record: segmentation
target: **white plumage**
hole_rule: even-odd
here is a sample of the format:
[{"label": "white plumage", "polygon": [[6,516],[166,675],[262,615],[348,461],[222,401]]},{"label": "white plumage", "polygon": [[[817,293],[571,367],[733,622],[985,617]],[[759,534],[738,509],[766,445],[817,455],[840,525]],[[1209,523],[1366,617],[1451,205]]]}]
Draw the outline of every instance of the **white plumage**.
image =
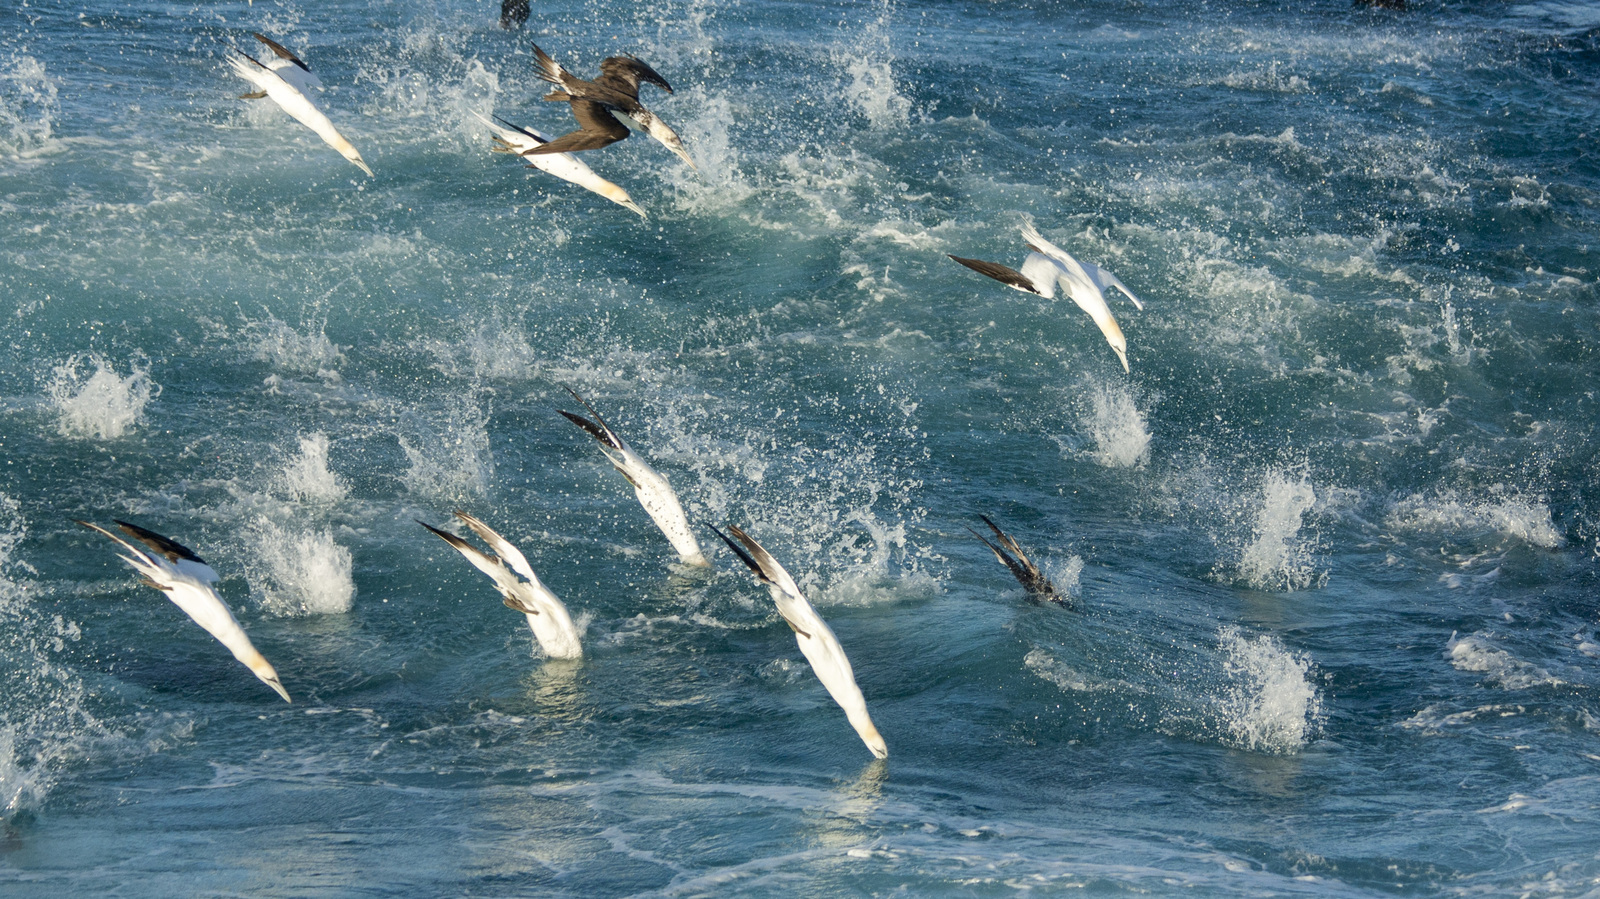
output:
[{"label": "white plumage", "polygon": [[494,151],[514,154],[528,165],[589,190],[644,217],[646,212],[633,201],[627,191],[610,181],[603,179],[571,153],[545,154],[529,154],[533,150],[550,142],[549,138],[533,129],[514,125],[502,119],[492,120],[474,111],[475,115],[489,126],[494,133],[496,144]]},{"label": "white plumage", "polygon": [[495,555],[486,554],[457,536],[418,521],[426,528],[454,547],[478,569],[493,579],[508,608],[524,613],[529,627],[544,652],[551,658],[572,659],[581,657],[582,649],[578,631],[565,605],[541,583],[520,551],[496,532],[470,514],[458,510],[453,514],[490,546]]},{"label": "white plumage", "polygon": [[1057,282],[1061,284],[1075,304],[1092,318],[1118,357],[1126,372],[1129,368],[1126,356],[1126,339],[1106,303],[1104,291],[1114,288],[1122,293],[1142,312],[1142,303],[1115,275],[1091,263],[1082,262],[1043,238],[1030,223],[1022,227],[1022,234],[1032,252],[1026,257],[1020,272],[998,263],[952,256],[954,260],[1015,289],[1054,299]]},{"label": "white plumage", "polygon": [[594,416],[594,421],[563,410],[557,411],[596,439],[606,457],[634,488],[639,501],[678,553],[683,565],[709,566],[689,525],[686,515],[676,494],[666,479],[652,467],[608,426],[591,405],[569,387],[567,391]]},{"label": "white plumage", "polygon": [[188,548],[156,533],[122,521],[115,522],[122,531],[145,545],[150,551],[141,549],[98,525],[79,520],[78,524],[109,537],[129,552],[118,556],[142,576],[147,584],[161,591],[193,620],[231,651],[234,656],[287,702],[291,700],[272,666],[255,648],[231,612],[211,585],[219,580],[217,573]]},{"label": "white plumage", "polygon": [[321,88],[321,82],[301,60],[282,46],[260,34],[255,34],[256,39],[273,50],[274,56],[264,63],[236,48],[231,48],[230,62],[235,73],[255,86],[256,92],[244,95],[244,99],[270,98],[287,113],[313,131],[348,160],[359,167],[370,177],[373,173],[356,149],[340,134],[331,121],[310,99],[305,90],[314,87]]},{"label": "white plumage", "polygon": [[849,721],[872,754],[881,759],[889,756],[886,743],[872,721],[863,696],[855,680],[852,667],[835,634],[800,591],[792,577],[760,544],[736,526],[730,526],[729,531],[743,544],[742,548],[720,531],[715,531],[768,587],[780,615],[794,632],[799,646],[817,676],[829,693],[846,713]]}]

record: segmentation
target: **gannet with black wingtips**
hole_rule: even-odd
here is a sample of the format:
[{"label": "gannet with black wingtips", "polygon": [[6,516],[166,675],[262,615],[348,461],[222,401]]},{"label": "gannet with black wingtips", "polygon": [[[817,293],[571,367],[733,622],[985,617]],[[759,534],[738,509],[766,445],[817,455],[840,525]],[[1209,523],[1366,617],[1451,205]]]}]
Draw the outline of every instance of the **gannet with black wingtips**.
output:
[{"label": "gannet with black wingtips", "polygon": [[744,546],[740,546],[716,528],[711,528],[767,586],[781,616],[795,634],[799,646],[819,680],[847,715],[849,721],[872,754],[879,759],[887,758],[888,750],[885,741],[870,718],[864,698],[856,682],[851,665],[832,630],[803,595],[789,573],[756,541],[736,526],[729,526],[729,530]]},{"label": "gannet with black wingtips", "polygon": [[557,659],[576,659],[583,655],[579,633],[566,607],[535,575],[523,554],[514,546],[471,514],[458,510],[453,514],[492,548],[493,555],[484,553],[461,538],[418,520],[421,525],[456,549],[478,569],[493,579],[507,607],[523,613],[536,640],[547,656]]},{"label": "gannet with black wingtips", "polygon": [[360,154],[338,131],[329,119],[310,99],[305,91],[322,84],[304,62],[280,44],[258,33],[252,33],[257,40],[272,50],[274,55],[265,63],[235,47],[229,47],[233,54],[229,59],[235,73],[256,87],[255,91],[242,95],[241,99],[271,98],[282,109],[310,129],[370,177],[373,173]]},{"label": "gannet with black wingtips", "polygon": [[544,96],[545,101],[568,103],[581,129],[557,138],[536,153],[572,152],[599,148],[629,137],[630,129],[642,130],[682,159],[693,169],[698,170],[677,133],[639,101],[638,89],[641,82],[654,84],[671,93],[671,86],[654,69],[631,56],[610,57],[603,61],[601,78],[589,81],[575,77],[535,44],[534,47],[540,78],[560,88]]},{"label": "gannet with black wingtips", "polygon": [[1014,539],[1003,531],[987,516],[979,515],[980,519],[992,530],[999,545],[970,528],[967,529],[988,547],[1002,564],[1006,566],[1034,601],[1044,600],[1070,608],[1071,604],[1067,597],[1059,593],[1053,584],[1033,562],[1028,558]]},{"label": "gannet with black wingtips", "polygon": [[129,552],[118,556],[142,576],[145,583],[162,592],[187,615],[232,652],[233,656],[288,702],[292,701],[271,665],[255,648],[229,609],[212,586],[220,579],[218,573],[187,547],[159,534],[120,520],[115,522],[119,529],[149,549],[140,549],[112,532],[90,522],[74,519],[75,523],[109,537]]},{"label": "gannet with black wingtips", "polygon": [[497,116],[492,119],[473,112],[493,130],[495,143],[493,152],[515,154],[529,165],[591,191],[644,217],[646,212],[635,203],[623,188],[598,176],[585,164],[569,153],[529,155],[533,151],[549,143],[549,139],[535,130],[515,125]]},{"label": "gannet with black wingtips", "polygon": [[641,504],[673,546],[684,565],[703,567],[710,566],[692,532],[678,497],[666,479],[651,466],[607,425],[595,409],[569,386],[567,391],[594,416],[593,420],[562,410],[557,411],[598,441],[603,454],[634,488]]},{"label": "gannet with black wingtips", "polygon": [[1022,234],[1032,252],[1026,258],[1020,272],[998,263],[949,255],[952,260],[1016,289],[1053,299],[1057,282],[1064,287],[1072,300],[1093,319],[1118,357],[1126,373],[1129,369],[1126,355],[1126,339],[1106,303],[1104,291],[1114,288],[1120,291],[1142,312],[1142,303],[1115,275],[1091,263],[1081,262],[1043,238],[1031,224],[1023,225]]}]

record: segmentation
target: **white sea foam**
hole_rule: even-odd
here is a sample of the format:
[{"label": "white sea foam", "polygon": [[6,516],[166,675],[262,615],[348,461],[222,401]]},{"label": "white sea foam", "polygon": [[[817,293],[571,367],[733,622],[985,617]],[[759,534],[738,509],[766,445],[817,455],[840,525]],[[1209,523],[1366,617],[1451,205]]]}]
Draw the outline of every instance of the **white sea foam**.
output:
[{"label": "white sea foam", "polygon": [[252,527],[250,537],[265,575],[261,584],[265,608],[279,615],[312,615],[341,614],[350,611],[355,594],[352,572],[353,559],[350,551],[337,543],[329,528],[303,530],[281,527],[263,515]]},{"label": "white sea foam", "polygon": [[432,421],[416,413],[405,416],[407,432],[398,435],[399,444],[410,465],[402,480],[409,490],[425,496],[444,499],[458,499],[485,494],[493,480],[494,460],[488,434],[488,414],[470,395],[454,398]]},{"label": "white sea foam", "polygon": [[1323,580],[1316,570],[1314,558],[1315,540],[1301,534],[1304,514],[1315,505],[1316,494],[1308,477],[1303,474],[1295,475],[1282,471],[1274,471],[1267,474],[1261,489],[1261,499],[1256,511],[1252,540],[1242,548],[1238,570],[1247,584],[1258,589],[1288,591],[1304,589]]},{"label": "white sea foam", "polygon": [[1396,501],[1386,518],[1386,525],[1393,530],[1453,534],[1462,539],[1481,539],[1492,534],[1548,549],[1560,547],[1565,543],[1564,537],[1554,525],[1548,505],[1541,501],[1501,489],[1490,491],[1490,497],[1467,497],[1450,490],[1431,497],[1417,494]]},{"label": "white sea foam", "polygon": [[1251,751],[1284,754],[1300,751],[1314,736],[1322,719],[1320,694],[1312,680],[1312,665],[1309,659],[1288,650],[1271,636],[1247,637],[1231,626],[1218,630],[1219,645],[1224,655],[1224,670],[1228,684],[1216,704],[1231,745]]},{"label": "white sea foam", "polygon": [[[129,374],[125,377],[117,374],[112,364],[96,353],[84,356],[75,356],[54,367],[46,392],[58,415],[58,430],[62,436],[84,439],[118,439],[139,424],[150,401],[160,394],[160,386],[149,377],[149,360],[137,355],[129,362]],[[92,367],[92,372],[86,372],[85,367]]]},{"label": "white sea foam", "polygon": [[55,147],[53,126],[60,113],[57,86],[40,61],[25,54],[0,61],[0,155],[31,156]]},{"label": "white sea foam", "polygon": [[1136,468],[1148,462],[1151,436],[1145,414],[1138,408],[1132,388],[1127,385],[1106,381],[1085,381],[1082,392],[1088,403],[1080,418],[1080,425],[1095,446],[1093,457],[1096,462],[1108,468]]},{"label": "white sea foam", "polygon": [[328,467],[329,438],[320,431],[299,438],[299,452],[288,460],[279,476],[279,484],[284,494],[296,502],[334,503],[346,496],[346,485]]},{"label": "white sea foam", "polygon": [[1446,656],[1458,671],[1485,674],[1491,684],[1509,690],[1519,690],[1542,686],[1557,686],[1564,683],[1539,666],[1517,659],[1508,652],[1496,646],[1485,633],[1480,632],[1464,637],[1458,637],[1453,633],[1448,643]]}]

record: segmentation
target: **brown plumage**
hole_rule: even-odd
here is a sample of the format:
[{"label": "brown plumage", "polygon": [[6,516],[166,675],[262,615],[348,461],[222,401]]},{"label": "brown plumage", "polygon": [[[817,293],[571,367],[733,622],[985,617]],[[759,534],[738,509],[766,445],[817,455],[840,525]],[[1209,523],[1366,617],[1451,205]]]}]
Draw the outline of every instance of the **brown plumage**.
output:
[{"label": "brown plumage", "polygon": [[1070,608],[1072,604],[1068,598],[1058,592],[1053,584],[1026,555],[1014,539],[1003,531],[987,516],[979,515],[980,519],[990,528],[998,541],[999,545],[975,531],[968,529],[993,552],[997,559],[1008,568],[1032,599],[1049,601]]}]

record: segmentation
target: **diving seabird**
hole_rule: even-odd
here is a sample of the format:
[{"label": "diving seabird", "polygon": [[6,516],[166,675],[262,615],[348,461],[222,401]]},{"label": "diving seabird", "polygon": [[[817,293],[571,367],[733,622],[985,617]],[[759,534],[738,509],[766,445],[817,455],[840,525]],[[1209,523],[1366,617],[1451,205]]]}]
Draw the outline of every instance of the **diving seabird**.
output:
[{"label": "diving seabird", "polygon": [[528,21],[530,13],[530,5],[529,0],[502,0],[500,23],[501,28],[507,30],[520,30]]},{"label": "diving seabird", "polygon": [[541,583],[520,551],[484,523],[465,512],[458,510],[453,514],[492,548],[494,555],[485,553],[460,538],[418,520],[420,524],[455,548],[477,568],[493,579],[508,608],[525,613],[528,625],[543,651],[551,658],[572,659],[581,657],[582,649],[578,632],[565,605]]},{"label": "diving seabird", "polygon": [[319,135],[325,142],[371,177],[372,172],[359,153],[336,129],[330,120],[309,98],[306,92],[311,87],[321,88],[321,81],[304,62],[280,44],[258,33],[252,33],[257,40],[272,50],[274,54],[265,64],[236,47],[230,47],[234,54],[229,58],[235,73],[253,84],[258,89],[239,98],[246,99],[270,98],[286,112]]},{"label": "diving seabird", "polygon": [[254,647],[234,616],[211,585],[220,579],[217,573],[190,549],[168,538],[124,521],[115,521],[119,529],[148,548],[143,550],[105,529],[90,522],[73,519],[76,523],[109,537],[129,552],[118,556],[142,576],[146,584],[161,591],[193,620],[231,651],[234,656],[287,702],[291,700],[272,666]]},{"label": "diving seabird", "polygon": [[743,549],[720,530],[712,529],[751,569],[767,586],[781,616],[796,635],[797,643],[817,676],[829,693],[846,713],[852,726],[875,757],[882,759],[889,755],[886,743],[870,718],[863,696],[855,680],[850,663],[832,630],[803,595],[790,575],[761,545],[736,526],[730,526],[729,530],[743,545]]},{"label": "diving seabird", "polygon": [[593,420],[562,410],[557,411],[586,432],[600,444],[601,451],[634,488],[639,501],[677,551],[683,564],[694,566],[709,566],[691,530],[679,500],[667,480],[652,467],[610,428],[590,404],[569,387],[568,392],[594,416]]},{"label": "diving seabird", "polygon": [[1025,224],[1021,231],[1031,251],[1019,272],[1001,264],[951,255],[952,260],[1016,289],[1053,299],[1057,281],[1064,287],[1073,301],[1095,321],[1127,372],[1126,339],[1107,306],[1103,291],[1116,287],[1142,311],[1142,304],[1115,275],[1091,263],[1081,262],[1043,238],[1031,224]]},{"label": "diving seabird", "polygon": [[585,164],[569,153],[545,155],[530,155],[540,147],[549,143],[549,139],[533,129],[517,126],[497,116],[493,121],[475,112],[493,130],[495,143],[493,152],[515,154],[533,167],[585,188],[644,217],[646,212],[635,203],[623,188],[598,176]]},{"label": "diving seabird", "polygon": [[1053,584],[1023,552],[1014,539],[1003,531],[987,516],[979,515],[980,519],[992,530],[1000,545],[998,545],[972,529],[967,529],[991,550],[999,561],[1007,567],[1033,600],[1045,600],[1070,608],[1071,604],[1067,598],[1058,592]]},{"label": "diving seabird", "polygon": [[671,86],[653,68],[631,56],[609,57],[601,63],[602,76],[594,81],[580,79],[568,72],[540,48],[534,44],[540,78],[560,88],[544,96],[545,101],[567,101],[581,128],[554,140],[534,153],[551,153],[597,149],[628,137],[632,128],[644,131],[678,156],[692,168],[698,168],[684,149],[681,139],[673,129],[639,102],[638,91],[641,82],[655,84],[671,93]]}]

